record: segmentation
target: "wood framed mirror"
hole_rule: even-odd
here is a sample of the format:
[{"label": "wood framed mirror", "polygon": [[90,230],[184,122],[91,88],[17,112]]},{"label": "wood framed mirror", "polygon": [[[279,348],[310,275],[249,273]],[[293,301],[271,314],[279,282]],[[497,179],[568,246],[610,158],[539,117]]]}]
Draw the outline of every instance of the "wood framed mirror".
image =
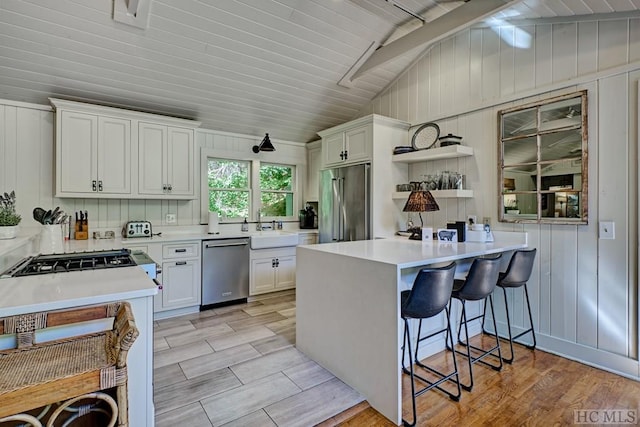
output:
[{"label": "wood framed mirror", "polygon": [[527,223],[588,224],[587,91],[581,91],[499,111],[498,115],[499,127],[499,221],[504,222]]}]

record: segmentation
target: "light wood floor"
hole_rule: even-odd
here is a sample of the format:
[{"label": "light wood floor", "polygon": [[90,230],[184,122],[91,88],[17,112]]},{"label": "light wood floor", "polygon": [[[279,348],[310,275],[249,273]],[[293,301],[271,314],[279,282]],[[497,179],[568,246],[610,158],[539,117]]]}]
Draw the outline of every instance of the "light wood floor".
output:
[{"label": "light wood floor", "polygon": [[[564,426],[579,425],[574,422],[574,410],[621,410],[620,415],[626,416],[628,410],[635,411],[631,425],[640,424],[640,382],[632,380],[538,350],[532,351],[520,346],[515,346],[516,359],[512,365],[507,365],[499,372],[478,364],[474,365],[474,387],[471,393],[464,391],[459,402],[454,402],[442,392],[431,390],[417,398],[418,426]],[[394,426],[365,402],[327,421],[323,427],[336,425],[347,426]],[[407,376],[403,375],[403,415],[411,419],[410,383]],[[450,368],[450,354],[442,352],[427,359],[429,364],[445,370]],[[464,383],[468,382],[468,369],[465,358],[457,357]],[[489,343],[488,336],[471,341]],[[593,417],[600,416],[603,421],[604,413],[589,413]]]},{"label": "light wood floor", "polygon": [[[246,304],[228,307],[156,322],[154,333],[154,398],[157,426],[307,426],[394,426],[364,401],[361,396],[295,349],[295,292],[284,292],[259,298]],[[480,365],[474,365],[475,386],[472,392],[463,392],[460,402],[454,402],[438,391],[430,391],[417,398],[418,410],[418,425],[425,426],[562,426],[574,424],[574,410],[636,410],[636,421],[640,424],[640,383],[537,350],[531,351],[516,345],[516,361],[497,372]],[[450,354],[440,353],[428,359],[428,363],[446,371],[450,366]],[[404,416],[411,417],[409,381],[404,375]],[[468,380],[468,369],[463,358],[458,357],[463,380]]]}]

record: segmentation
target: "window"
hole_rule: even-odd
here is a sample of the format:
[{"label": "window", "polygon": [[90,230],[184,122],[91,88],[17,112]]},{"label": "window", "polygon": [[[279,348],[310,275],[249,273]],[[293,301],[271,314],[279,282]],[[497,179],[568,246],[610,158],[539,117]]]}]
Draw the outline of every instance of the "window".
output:
[{"label": "window", "polygon": [[577,224],[587,224],[588,177],[587,168],[587,91],[582,91],[530,104],[501,111],[497,114],[500,120],[500,147],[499,180],[501,191],[499,216],[502,222],[566,223]]},{"label": "window", "polygon": [[250,208],[250,162],[244,161],[209,158],[207,163],[208,205],[208,210],[212,212],[217,212],[221,218],[243,218],[249,216]]},{"label": "window", "polygon": [[263,215],[269,217],[290,217],[294,215],[294,167],[290,166],[273,164],[262,164],[260,167],[260,196]]},{"label": "window", "polygon": [[208,212],[218,212],[221,222],[237,222],[245,218],[254,222],[259,208],[263,218],[292,220],[297,218],[297,189],[296,166],[270,163],[263,163],[258,160],[242,160],[217,157],[213,150],[203,150],[201,161],[201,167],[203,171],[201,190],[201,220],[206,222]]}]

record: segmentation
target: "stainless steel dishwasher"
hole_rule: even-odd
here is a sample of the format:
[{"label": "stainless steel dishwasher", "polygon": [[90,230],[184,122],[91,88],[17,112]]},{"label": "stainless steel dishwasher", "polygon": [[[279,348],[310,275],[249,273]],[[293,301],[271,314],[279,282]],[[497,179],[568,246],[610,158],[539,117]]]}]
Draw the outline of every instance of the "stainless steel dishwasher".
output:
[{"label": "stainless steel dishwasher", "polygon": [[249,294],[249,238],[234,238],[232,239],[225,239],[203,240],[202,245],[202,308],[223,303],[246,301]]}]

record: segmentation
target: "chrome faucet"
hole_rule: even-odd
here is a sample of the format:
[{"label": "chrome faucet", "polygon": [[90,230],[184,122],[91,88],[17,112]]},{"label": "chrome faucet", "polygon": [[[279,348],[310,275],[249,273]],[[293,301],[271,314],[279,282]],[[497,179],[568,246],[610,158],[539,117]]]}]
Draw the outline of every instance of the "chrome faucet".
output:
[{"label": "chrome faucet", "polygon": [[256,230],[258,231],[262,231],[261,214],[261,212],[259,208],[257,211],[257,221]]}]

